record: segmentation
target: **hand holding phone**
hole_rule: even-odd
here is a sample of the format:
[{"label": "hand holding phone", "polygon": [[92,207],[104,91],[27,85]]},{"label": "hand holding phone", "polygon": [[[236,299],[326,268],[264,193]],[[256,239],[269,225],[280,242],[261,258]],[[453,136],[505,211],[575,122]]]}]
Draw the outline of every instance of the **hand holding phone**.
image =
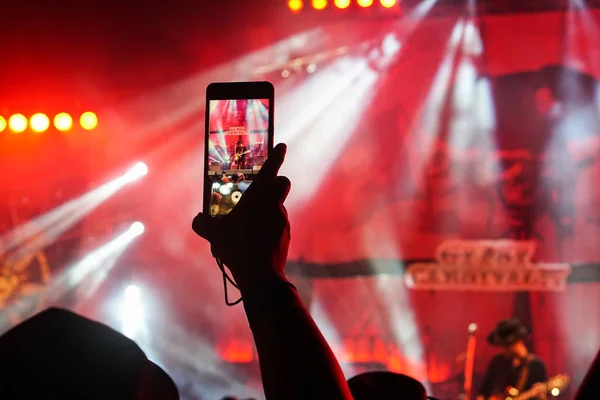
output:
[{"label": "hand holding phone", "polygon": [[213,255],[222,261],[230,270],[242,294],[275,281],[287,281],[284,271],[290,240],[290,227],[285,208],[283,204],[290,190],[290,181],[285,177],[277,175],[285,157],[287,146],[280,144],[273,149],[270,156],[256,176],[253,184],[245,193],[243,198],[231,212],[219,219],[200,212],[194,219],[192,227],[197,234],[210,242]]}]

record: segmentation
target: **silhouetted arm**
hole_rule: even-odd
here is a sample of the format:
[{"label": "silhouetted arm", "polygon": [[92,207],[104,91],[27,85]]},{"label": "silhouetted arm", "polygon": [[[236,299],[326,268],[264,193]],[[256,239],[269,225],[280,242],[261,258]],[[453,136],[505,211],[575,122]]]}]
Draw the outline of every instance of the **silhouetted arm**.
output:
[{"label": "silhouetted arm", "polygon": [[228,267],[244,299],[244,306],[257,348],[266,397],[270,400],[352,399],[349,389],[335,357],[295,290],[289,284],[284,271],[291,237],[291,230],[287,213],[283,204],[290,190],[289,179],[277,175],[285,157],[286,145],[277,145],[237,205],[228,215],[218,220],[202,213],[197,215],[192,225],[195,232],[210,242],[212,254]]},{"label": "silhouetted arm", "polygon": [[329,346],[302,302],[296,290],[282,280],[268,286],[243,295],[246,313],[254,338],[258,353],[266,399],[309,399],[313,398],[332,399],[352,399],[351,395],[340,367]]}]

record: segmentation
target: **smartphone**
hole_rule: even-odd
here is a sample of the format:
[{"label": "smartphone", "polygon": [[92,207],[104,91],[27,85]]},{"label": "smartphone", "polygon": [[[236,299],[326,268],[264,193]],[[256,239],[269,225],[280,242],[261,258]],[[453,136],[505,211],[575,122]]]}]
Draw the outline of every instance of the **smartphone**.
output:
[{"label": "smartphone", "polygon": [[233,82],[231,83],[211,83],[206,91],[205,140],[203,210],[214,217],[222,217],[228,214],[241,199],[273,149],[274,131],[274,86],[269,82]]}]

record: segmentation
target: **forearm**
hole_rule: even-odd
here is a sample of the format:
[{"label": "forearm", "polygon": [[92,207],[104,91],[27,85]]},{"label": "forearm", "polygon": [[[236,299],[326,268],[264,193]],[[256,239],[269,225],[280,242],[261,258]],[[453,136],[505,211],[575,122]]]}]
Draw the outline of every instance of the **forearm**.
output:
[{"label": "forearm", "polygon": [[259,358],[264,389],[267,399],[308,399],[312,397],[332,399],[352,399],[341,369],[333,353],[294,289],[283,284],[274,290],[269,290],[269,294],[261,293],[247,296],[244,302],[247,317],[254,336]]}]

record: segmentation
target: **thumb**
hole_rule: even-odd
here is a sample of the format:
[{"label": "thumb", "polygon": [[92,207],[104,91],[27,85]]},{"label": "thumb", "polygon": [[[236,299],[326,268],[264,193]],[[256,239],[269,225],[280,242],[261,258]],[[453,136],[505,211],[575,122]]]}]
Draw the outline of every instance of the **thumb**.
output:
[{"label": "thumb", "polygon": [[207,214],[201,213],[198,213],[192,222],[192,229],[196,234],[210,242],[214,235],[214,225],[215,221],[214,218]]}]

